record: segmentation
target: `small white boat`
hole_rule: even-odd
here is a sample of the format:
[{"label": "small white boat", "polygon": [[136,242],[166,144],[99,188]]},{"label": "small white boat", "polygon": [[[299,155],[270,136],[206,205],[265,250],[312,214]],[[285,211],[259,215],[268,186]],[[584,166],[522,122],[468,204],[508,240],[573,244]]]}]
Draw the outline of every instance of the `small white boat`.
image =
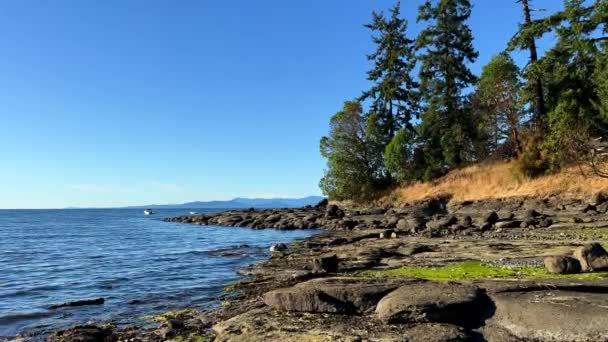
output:
[{"label": "small white boat", "polygon": [[190,211],[190,213],[189,211],[190,215],[194,215],[198,214],[198,213],[194,211]]},{"label": "small white boat", "polygon": [[144,211],[144,215],[151,215],[155,213],[153,211],[149,209],[145,209]]}]

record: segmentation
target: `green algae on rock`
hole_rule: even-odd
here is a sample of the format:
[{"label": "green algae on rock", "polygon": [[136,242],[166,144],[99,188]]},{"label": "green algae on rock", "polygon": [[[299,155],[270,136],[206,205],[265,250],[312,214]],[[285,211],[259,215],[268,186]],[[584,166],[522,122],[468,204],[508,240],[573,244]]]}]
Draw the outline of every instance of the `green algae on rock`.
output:
[{"label": "green algae on rock", "polygon": [[153,322],[164,322],[172,319],[193,316],[197,311],[193,309],[184,309],[182,310],[169,311],[161,314],[156,315],[152,315],[142,316],[142,320]]},{"label": "green algae on rock", "polygon": [[584,280],[597,280],[608,279],[608,272],[604,272],[573,274],[551,274],[542,267],[508,267],[498,266],[477,261],[465,261],[444,266],[436,267],[405,267],[393,269],[376,269],[363,271],[356,273],[357,276],[364,277],[387,277],[416,278],[438,281],[471,280],[484,279],[561,279]]}]

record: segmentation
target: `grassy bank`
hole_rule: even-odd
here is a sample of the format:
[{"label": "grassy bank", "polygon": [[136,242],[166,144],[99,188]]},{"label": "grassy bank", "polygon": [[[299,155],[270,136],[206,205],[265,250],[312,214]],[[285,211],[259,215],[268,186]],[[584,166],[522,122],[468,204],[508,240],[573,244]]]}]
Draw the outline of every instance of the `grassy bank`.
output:
[{"label": "grassy bank", "polygon": [[599,190],[608,190],[608,179],[594,176],[590,172],[578,167],[573,167],[556,174],[531,179],[520,176],[515,171],[511,162],[497,162],[491,163],[476,164],[468,167],[453,171],[433,182],[417,183],[402,187],[395,190],[386,196],[386,200],[391,202],[404,203],[417,201],[443,194],[451,194],[455,201],[478,200],[526,196],[543,197],[554,195],[577,198],[587,198]]}]

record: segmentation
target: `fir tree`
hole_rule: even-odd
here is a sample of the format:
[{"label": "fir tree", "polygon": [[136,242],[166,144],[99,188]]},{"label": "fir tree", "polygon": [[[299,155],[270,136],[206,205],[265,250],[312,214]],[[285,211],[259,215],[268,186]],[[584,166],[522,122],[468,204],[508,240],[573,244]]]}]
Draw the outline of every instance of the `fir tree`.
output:
[{"label": "fir tree", "polygon": [[420,7],[418,21],[428,22],[428,26],[422,30],[417,40],[417,46],[421,51],[420,87],[421,97],[425,106],[420,127],[420,132],[424,141],[424,151],[427,162],[426,179],[434,178],[448,169],[462,164],[466,159],[467,150],[471,144],[472,124],[467,107],[466,95],[463,91],[475,82],[476,78],[467,66],[467,62],[474,62],[478,55],[473,46],[472,32],[466,22],[471,13],[471,5],[469,0],[428,0]]},{"label": "fir tree", "polygon": [[413,132],[412,118],[417,117],[418,113],[416,89],[418,85],[410,75],[416,63],[415,56],[414,40],[408,38],[406,34],[407,26],[407,20],[400,18],[400,1],[390,10],[390,17],[386,18],[383,13],[372,12],[372,23],[364,26],[376,34],[372,39],[377,49],[367,57],[375,65],[367,74],[369,80],[373,82],[373,86],[361,96],[360,101],[371,100],[370,113],[375,113],[378,124],[382,129],[383,143],[387,145],[397,130],[401,127],[405,127]]}]

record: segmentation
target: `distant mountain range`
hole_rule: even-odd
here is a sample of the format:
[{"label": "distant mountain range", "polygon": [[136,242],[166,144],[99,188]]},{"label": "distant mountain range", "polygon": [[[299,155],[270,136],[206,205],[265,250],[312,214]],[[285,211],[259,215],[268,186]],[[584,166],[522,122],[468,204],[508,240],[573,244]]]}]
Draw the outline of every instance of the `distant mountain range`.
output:
[{"label": "distant mountain range", "polygon": [[152,209],[178,209],[182,208],[215,209],[229,209],[252,208],[293,208],[302,207],[308,205],[315,205],[325,197],[319,196],[311,196],[307,197],[294,199],[288,198],[275,198],[269,199],[255,198],[251,199],[247,198],[237,198],[225,201],[198,201],[179,204],[171,204],[136,206],[130,206],[126,208],[139,209],[147,208]]}]

